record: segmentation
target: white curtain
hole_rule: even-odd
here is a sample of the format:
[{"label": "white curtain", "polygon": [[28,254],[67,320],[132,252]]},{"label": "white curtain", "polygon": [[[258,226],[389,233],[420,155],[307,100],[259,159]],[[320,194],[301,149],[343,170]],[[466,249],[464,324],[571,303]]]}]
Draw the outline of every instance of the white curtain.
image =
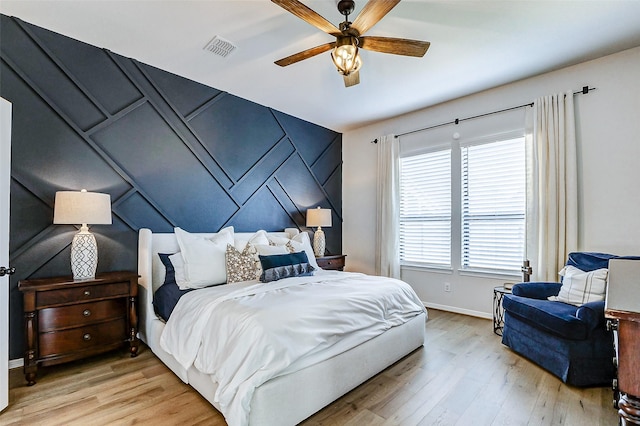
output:
[{"label": "white curtain", "polygon": [[577,250],[578,230],[577,161],[576,148],[574,105],[572,92],[567,92],[535,99],[530,130],[527,140],[527,254],[533,268],[534,280],[555,282],[559,280],[558,272],[563,267],[570,252]]},{"label": "white curtain", "polygon": [[400,279],[399,250],[399,140],[393,135],[378,137],[377,194],[377,203],[376,210],[377,214],[376,227],[376,274]]}]

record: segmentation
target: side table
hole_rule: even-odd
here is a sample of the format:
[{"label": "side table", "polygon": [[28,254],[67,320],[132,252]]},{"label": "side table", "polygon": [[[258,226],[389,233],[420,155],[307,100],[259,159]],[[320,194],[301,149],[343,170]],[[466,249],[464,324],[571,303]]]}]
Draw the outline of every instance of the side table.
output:
[{"label": "side table", "polygon": [[612,328],[617,334],[616,350],[617,378],[614,382],[614,398],[617,399],[618,412],[620,419],[620,425],[625,426],[640,425],[640,359],[638,355],[640,348],[640,314],[612,309],[605,309],[605,317],[609,320],[608,328]]},{"label": "side table", "polygon": [[74,280],[70,277],[58,277],[24,280],[19,281],[18,288],[23,294],[26,345],[24,359],[24,373],[29,386],[35,384],[38,366],[47,366],[80,359],[120,347],[127,343],[132,357],[136,357],[138,348],[137,331],[137,279],[139,275],[135,272],[122,271],[99,274],[94,278],[86,280]]},{"label": "side table", "polygon": [[494,287],[493,292],[493,330],[496,335],[502,336],[502,332],[504,324],[504,311],[502,305],[502,301],[505,294],[511,294],[512,292],[511,287],[508,288],[504,285],[500,286]]}]

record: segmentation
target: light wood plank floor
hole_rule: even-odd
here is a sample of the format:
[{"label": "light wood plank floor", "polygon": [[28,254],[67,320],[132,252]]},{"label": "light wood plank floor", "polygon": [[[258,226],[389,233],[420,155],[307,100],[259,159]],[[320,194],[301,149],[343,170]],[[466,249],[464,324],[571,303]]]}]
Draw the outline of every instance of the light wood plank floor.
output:
[{"label": "light wood plank floor", "polygon": [[[305,421],[303,425],[521,425],[617,425],[617,415],[612,406],[612,391],[608,388],[579,389],[564,385],[558,379],[501,345],[499,336],[493,335],[491,321],[430,309],[426,329],[426,342],[424,347],[414,352]],[[134,424],[163,425],[225,425],[223,417],[196,392],[182,382],[143,346],[138,357],[131,359],[123,350],[79,362],[40,369],[36,386],[27,387],[20,368],[10,371],[10,405],[0,416],[0,425],[130,425]]]}]

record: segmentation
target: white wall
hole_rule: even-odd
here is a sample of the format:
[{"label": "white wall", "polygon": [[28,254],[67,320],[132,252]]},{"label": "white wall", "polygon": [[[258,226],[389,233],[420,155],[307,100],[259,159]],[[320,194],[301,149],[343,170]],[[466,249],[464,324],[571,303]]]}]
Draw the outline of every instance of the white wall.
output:
[{"label": "white wall", "polygon": [[[343,250],[348,256],[348,270],[375,273],[375,224],[376,170],[377,148],[371,141],[381,135],[403,133],[428,126],[531,102],[537,97],[569,90],[577,90],[586,85],[598,88],[589,94],[575,96],[579,168],[579,250],[640,255],[640,108],[640,46],[626,51],[489,90],[347,132],[343,136]],[[492,315],[492,288],[506,280],[499,278],[484,278],[444,273],[436,273],[404,268],[401,277],[411,284],[427,306],[487,317]],[[444,282],[452,283],[452,292],[444,293]],[[452,134],[457,129],[452,125],[449,130]]]}]

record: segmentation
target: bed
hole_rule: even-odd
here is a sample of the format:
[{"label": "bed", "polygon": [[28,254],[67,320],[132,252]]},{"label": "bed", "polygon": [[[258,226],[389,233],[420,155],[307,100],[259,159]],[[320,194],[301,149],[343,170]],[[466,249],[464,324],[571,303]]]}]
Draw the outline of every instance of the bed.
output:
[{"label": "bed", "polygon": [[[153,294],[162,284],[166,269],[157,253],[177,253],[180,249],[175,233],[153,233],[148,229],[140,229],[139,234],[139,337],[163,363],[167,365],[181,380],[194,388],[217,409],[222,412],[230,425],[294,425],[305,419],[424,344],[425,309],[420,303],[420,310],[405,314],[406,318],[378,334],[350,347],[335,345],[329,350],[309,356],[310,361],[293,363],[301,368],[285,370],[251,389],[249,402],[242,415],[232,414],[227,405],[221,406],[218,384],[212,374],[201,372],[194,363],[186,362],[166,347],[166,335],[173,327],[174,315],[166,323],[155,314],[153,303]],[[298,278],[306,281],[305,288],[319,286],[313,281],[323,280],[337,286],[342,284],[340,280],[374,280],[372,277],[347,272],[319,271],[312,277],[289,278],[278,281],[278,285]],[[298,229],[286,229],[284,232],[268,232],[269,238],[291,239],[298,235]],[[235,233],[233,238],[249,240],[254,233]],[[247,288],[257,288],[259,281],[238,284]],[[182,304],[187,304],[186,295],[178,303],[174,312],[178,312]],[[196,299],[197,290],[188,294],[191,300],[200,300],[200,296]],[[193,234],[203,237],[208,237],[216,234]],[[293,287],[298,292],[299,286]],[[335,353],[337,346],[340,353]]]}]

